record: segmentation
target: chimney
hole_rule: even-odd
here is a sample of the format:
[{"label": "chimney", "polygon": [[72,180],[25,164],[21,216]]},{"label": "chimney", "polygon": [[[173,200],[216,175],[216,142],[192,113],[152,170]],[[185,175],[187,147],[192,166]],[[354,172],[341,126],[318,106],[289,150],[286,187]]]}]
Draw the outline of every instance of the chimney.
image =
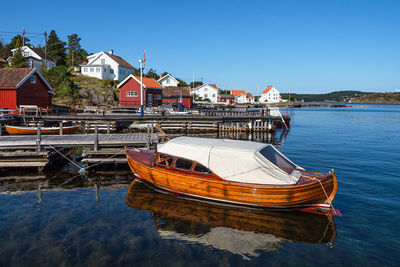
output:
[{"label": "chimney", "polygon": [[112,55],[113,55],[113,51],[114,53],[113,49],[111,49],[107,52]]},{"label": "chimney", "polygon": [[163,77],[160,73],[159,78],[161,79]]}]

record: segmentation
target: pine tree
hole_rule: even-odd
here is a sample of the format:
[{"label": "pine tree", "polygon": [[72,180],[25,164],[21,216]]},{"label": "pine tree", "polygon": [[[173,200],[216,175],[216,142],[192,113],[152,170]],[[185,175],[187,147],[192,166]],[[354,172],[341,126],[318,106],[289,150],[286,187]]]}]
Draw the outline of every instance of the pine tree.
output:
[{"label": "pine tree", "polygon": [[67,51],[68,49],[67,60],[67,66],[75,67],[80,65],[84,61],[85,61],[88,54],[85,50],[81,48],[80,42],[81,38],[79,38],[77,34],[73,34],[66,37],[68,37],[68,44]]},{"label": "pine tree", "polygon": [[16,46],[15,48],[17,49],[12,57],[11,62],[11,67],[14,68],[22,68],[26,66],[26,63],[22,53],[21,44],[21,40],[16,40]]},{"label": "pine tree", "polygon": [[55,31],[56,30],[52,30],[49,35],[49,37],[47,43],[47,53],[50,57],[56,61],[56,65],[61,66],[65,66],[66,64],[66,49],[65,47],[66,43],[60,40]]}]

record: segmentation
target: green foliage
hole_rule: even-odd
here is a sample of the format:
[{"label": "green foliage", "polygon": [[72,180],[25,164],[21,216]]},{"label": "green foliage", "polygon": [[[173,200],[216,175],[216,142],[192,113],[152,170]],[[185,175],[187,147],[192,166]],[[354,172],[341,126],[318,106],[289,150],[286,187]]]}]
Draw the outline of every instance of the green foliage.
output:
[{"label": "green foliage", "polygon": [[60,40],[55,31],[56,30],[52,30],[49,35],[47,43],[47,53],[50,57],[56,61],[56,65],[60,66],[61,65],[67,66],[66,65],[66,49],[65,47],[66,43]]},{"label": "green foliage", "polygon": [[5,60],[10,56],[11,52],[11,51],[7,49],[6,45],[0,40],[0,58],[1,58]]},{"label": "green foliage", "polygon": [[[336,91],[331,93],[323,94],[291,94],[291,100],[295,100],[294,99],[299,101],[303,100],[307,102],[322,102],[327,101],[342,102],[346,102],[351,99],[354,98],[369,94],[364,92],[358,91]],[[288,99],[288,94],[284,93],[281,94],[282,99]]]},{"label": "green foliage", "polygon": [[19,40],[17,40],[15,49],[16,48],[17,49],[14,54],[11,60],[11,67],[14,68],[22,68],[26,66],[26,63],[24,58],[22,54],[22,51],[21,46],[22,48],[21,41]]},{"label": "green foliage", "polygon": [[[13,49],[17,47],[17,45],[18,41],[21,45],[22,47],[22,36],[20,35],[16,35],[11,39],[10,43],[6,45],[6,48],[9,49],[9,50],[11,54],[11,49]],[[25,37],[24,40],[24,45],[30,45],[30,39]]]},{"label": "green foliage", "polygon": [[68,100],[73,103],[78,99],[79,95],[71,74],[66,66],[57,66],[47,70],[42,70],[42,74],[52,87],[56,88],[56,97],[62,98],[66,98]]},{"label": "green foliage", "polygon": [[231,93],[231,91],[229,90],[221,90],[220,88],[219,93],[221,94],[230,95]]},{"label": "green foliage", "polygon": [[160,77],[159,76],[156,72],[156,71],[150,68],[146,75],[145,76],[149,78],[152,78],[156,80]]},{"label": "green foliage", "polygon": [[68,40],[68,44],[67,49],[68,52],[67,57],[67,66],[74,67],[78,67],[83,61],[87,61],[87,59],[88,53],[81,47],[80,42],[81,38],[76,34],[75,33],[67,36]]},{"label": "green foliage", "polygon": [[[287,100],[289,100],[289,95],[287,94],[281,94],[281,98]],[[295,97],[292,93],[290,96],[290,101],[295,101]]]},{"label": "green foliage", "polygon": [[189,85],[184,81],[178,78],[175,79],[180,83],[178,83],[178,87],[188,87]]},{"label": "green foliage", "polygon": [[190,83],[190,87],[194,88],[199,86],[204,84],[200,81],[195,81],[194,83],[192,82]]}]

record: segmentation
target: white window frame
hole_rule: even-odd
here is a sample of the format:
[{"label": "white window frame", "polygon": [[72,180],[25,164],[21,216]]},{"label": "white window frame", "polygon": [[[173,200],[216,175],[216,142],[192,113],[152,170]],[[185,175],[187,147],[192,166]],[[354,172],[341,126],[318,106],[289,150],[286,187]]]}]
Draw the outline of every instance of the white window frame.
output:
[{"label": "white window frame", "polygon": [[30,78],[30,83],[32,84],[36,84],[36,76],[32,75]]},{"label": "white window frame", "polygon": [[126,97],[138,97],[138,92],[136,91],[126,91]]}]

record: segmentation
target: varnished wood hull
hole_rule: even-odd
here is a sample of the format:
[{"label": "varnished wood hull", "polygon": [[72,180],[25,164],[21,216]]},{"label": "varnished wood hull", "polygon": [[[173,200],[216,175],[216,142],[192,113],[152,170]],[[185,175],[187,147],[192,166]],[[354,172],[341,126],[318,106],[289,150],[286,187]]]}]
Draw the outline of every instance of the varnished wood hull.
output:
[{"label": "varnished wood hull", "polygon": [[[127,157],[129,166],[137,178],[147,182],[164,190],[193,197],[225,202],[249,206],[255,206],[271,208],[298,208],[312,206],[329,207],[329,202],[331,202],[335,196],[337,189],[337,180],[333,173],[324,176],[316,174],[321,183],[317,180],[303,179],[302,182],[294,185],[274,185],[252,184],[232,182],[221,179],[210,179],[204,176],[188,175],[146,165],[135,159],[140,158],[140,152],[131,150],[127,150]],[[323,187],[327,193],[324,192]]]},{"label": "varnished wood hull", "polygon": [[[153,212],[153,217],[161,219],[164,223],[169,221],[171,223],[188,223],[188,227],[183,228],[179,227],[180,230],[185,229],[189,231],[196,228],[196,224],[206,225],[210,227],[227,227],[244,231],[269,234],[295,242],[299,241],[313,243],[332,243],[336,238],[336,228],[333,216],[323,216],[299,212],[271,211],[263,209],[251,209],[222,205],[222,206],[209,203],[180,198],[170,194],[163,194],[149,188],[143,184],[135,181],[130,184],[126,198],[127,205],[134,208]],[[157,228],[162,227],[155,221]]]},{"label": "varnished wood hull", "polygon": [[[37,134],[37,128],[35,127],[25,127],[15,126],[5,125],[6,130],[9,134],[16,135],[33,135]],[[50,127],[52,128],[46,127],[42,127],[41,130],[41,134],[57,134],[61,131],[59,127]],[[71,134],[75,133],[78,129],[78,126],[66,126],[64,127],[63,128],[63,134]]]}]

